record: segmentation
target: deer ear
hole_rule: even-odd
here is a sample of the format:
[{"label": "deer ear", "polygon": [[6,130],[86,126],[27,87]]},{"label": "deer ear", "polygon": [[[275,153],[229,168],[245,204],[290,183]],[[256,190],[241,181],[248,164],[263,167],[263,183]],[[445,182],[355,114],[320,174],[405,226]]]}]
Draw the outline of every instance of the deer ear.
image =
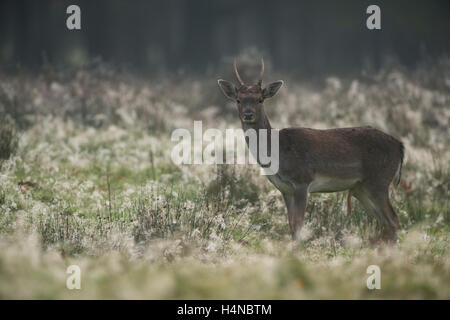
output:
[{"label": "deer ear", "polygon": [[219,81],[218,79],[218,84],[221,90],[225,96],[233,100],[236,100],[237,98],[237,91],[235,87],[231,82],[224,80],[220,79]]},{"label": "deer ear", "polygon": [[266,86],[263,90],[263,92],[262,94],[264,99],[273,97],[278,91],[283,84],[283,81],[281,80],[270,83],[267,87]]}]

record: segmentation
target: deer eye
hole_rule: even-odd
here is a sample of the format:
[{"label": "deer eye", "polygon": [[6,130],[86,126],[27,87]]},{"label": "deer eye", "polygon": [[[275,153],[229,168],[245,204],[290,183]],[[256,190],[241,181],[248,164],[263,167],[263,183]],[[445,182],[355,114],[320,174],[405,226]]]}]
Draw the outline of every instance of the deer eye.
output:
[{"label": "deer eye", "polygon": [[263,103],[263,99],[260,99],[259,102],[260,104]]},{"label": "deer eye", "polygon": [[236,100],[239,105],[241,101],[238,99]]}]

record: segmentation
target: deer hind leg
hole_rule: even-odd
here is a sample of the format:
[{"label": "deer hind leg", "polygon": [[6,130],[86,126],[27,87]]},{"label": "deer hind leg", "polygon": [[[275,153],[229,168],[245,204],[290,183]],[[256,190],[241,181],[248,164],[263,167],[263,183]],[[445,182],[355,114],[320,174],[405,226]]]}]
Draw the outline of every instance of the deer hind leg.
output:
[{"label": "deer hind leg", "polygon": [[347,215],[350,215],[351,213],[351,197],[352,195],[351,190],[349,190],[347,195],[347,199],[346,204],[347,202]]},{"label": "deer hind leg", "polygon": [[381,240],[388,243],[395,243],[397,238],[397,231],[399,227],[399,224],[397,215],[393,209],[389,199],[388,187],[378,188],[375,186],[362,186],[352,191],[352,194],[360,201],[367,211],[374,214],[381,226],[382,231],[378,239],[372,242]]},{"label": "deer hind leg", "polygon": [[303,223],[307,200],[307,186],[304,187],[296,188],[292,194],[283,194],[285,202],[287,207],[289,223],[293,239],[299,244],[300,242],[300,231]]},{"label": "deer hind leg", "polygon": [[388,191],[386,190],[385,194],[380,195],[380,202],[382,206],[382,210],[385,223],[381,236],[382,240],[388,243],[396,243],[397,239],[397,232],[399,228],[399,222],[398,217],[392,206],[390,202]]}]

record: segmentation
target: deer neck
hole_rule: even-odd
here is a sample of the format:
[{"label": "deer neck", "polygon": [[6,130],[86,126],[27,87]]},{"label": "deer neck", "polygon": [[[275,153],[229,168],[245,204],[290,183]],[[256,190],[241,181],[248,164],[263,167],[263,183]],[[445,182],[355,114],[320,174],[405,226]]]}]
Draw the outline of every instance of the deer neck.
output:
[{"label": "deer neck", "polygon": [[[254,123],[246,123],[242,121],[242,127],[245,134],[248,130],[252,129],[256,131],[256,137],[257,145],[256,154],[252,154],[260,165],[261,165],[259,157],[260,139],[266,139],[267,147],[266,153],[267,152],[271,155],[271,144],[270,146],[272,128],[269,120],[267,116],[262,109],[261,115],[258,120]],[[247,136],[245,139],[248,146],[250,150],[249,141],[250,141]],[[262,138],[260,135],[260,130],[264,130],[267,132],[262,132]]]}]

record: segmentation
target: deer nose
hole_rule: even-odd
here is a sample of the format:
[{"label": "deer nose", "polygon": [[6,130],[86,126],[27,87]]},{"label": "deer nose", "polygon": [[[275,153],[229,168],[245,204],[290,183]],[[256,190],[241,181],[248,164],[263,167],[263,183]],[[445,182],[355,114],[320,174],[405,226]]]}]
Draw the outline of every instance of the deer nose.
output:
[{"label": "deer nose", "polygon": [[243,115],[243,119],[246,120],[253,120],[254,118],[254,114],[252,113],[246,112],[248,113],[244,113]]}]

